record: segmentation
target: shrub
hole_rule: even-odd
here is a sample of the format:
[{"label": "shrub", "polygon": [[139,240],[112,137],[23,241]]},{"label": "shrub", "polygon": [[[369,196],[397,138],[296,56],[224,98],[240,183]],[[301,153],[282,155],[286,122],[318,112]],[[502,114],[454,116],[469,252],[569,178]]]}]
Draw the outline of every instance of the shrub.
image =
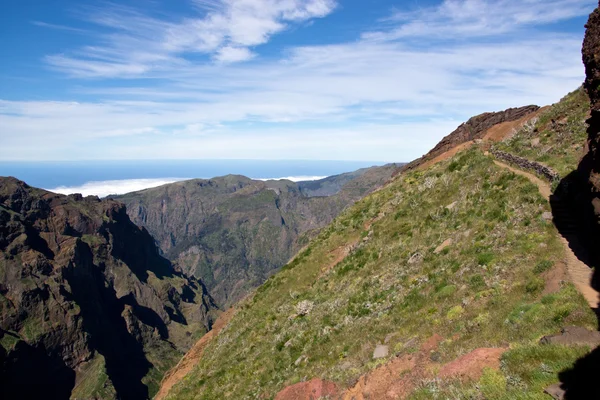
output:
[{"label": "shrub", "polygon": [[485,252],[480,254],[477,256],[477,261],[479,265],[489,265],[494,258],[494,254],[489,252]]},{"label": "shrub", "polygon": [[450,320],[454,320],[458,318],[463,314],[464,310],[462,306],[458,305],[451,308],[446,315],[447,319]]},{"label": "shrub", "polygon": [[537,274],[540,274],[548,270],[553,266],[553,262],[548,260],[542,260],[544,261],[540,261],[534,268],[534,272]]},{"label": "shrub", "polygon": [[457,291],[457,287],[454,285],[448,285],[442,288],[441,288],[437,294],[438,297],[443,298],[448,297],[452,295]]}]

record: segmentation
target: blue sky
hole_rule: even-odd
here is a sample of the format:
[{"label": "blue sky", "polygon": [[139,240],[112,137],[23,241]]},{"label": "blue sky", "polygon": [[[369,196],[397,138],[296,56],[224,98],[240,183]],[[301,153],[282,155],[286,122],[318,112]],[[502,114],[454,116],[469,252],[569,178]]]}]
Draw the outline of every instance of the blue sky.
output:
[{"label": "blue sky", "polygon": [[585,21],[597,3],[593,0],[369,0],[182,0],[160,1],[19,0],[0,4],[0,160],[177,159],[300,159],[408,161],[419,156],[471,115],[517,106],[554,103],[582,82],[584,74],[580,53]]}]

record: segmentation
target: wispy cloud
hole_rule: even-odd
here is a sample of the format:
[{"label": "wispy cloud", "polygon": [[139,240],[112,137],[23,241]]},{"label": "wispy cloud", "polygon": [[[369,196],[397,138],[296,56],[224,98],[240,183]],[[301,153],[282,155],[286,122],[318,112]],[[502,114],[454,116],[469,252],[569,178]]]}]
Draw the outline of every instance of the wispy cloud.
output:
[{"label": "wispy cloud", "polygon": [[155,70],[164,70],[176,64],[186,64],[185,54],[198,54],[205,55],[220,63],[229,63],[245,61],[255,57],[252,48],[268,42],[271,36],[284,31],[292,24],[324,17],[333,11],[336,6],[335,0],[196,0],[195,4],[206,12],[194,18],[184,18],[177,21],[163,20],[149,16],[129,7],[113,4],[109,7],[87,9],[85,16],[89,21],[111,31],[101,36],[101,45],[81,48],[72,53],[50,55],[45,59],[49,64],[60,70],[79,77],[127,77],[136,76]]},{"label": "wispy cloud", "polygon": [[87,31],[83,29],[77,28],[72,27],[64,25],[48,23],[46,22],[34,20],[35,21],[31,21],[32,24],[40,27],[58,30],[72,32],[83,33],[87,33]]},{"label": "wispy cloud", "polygon": [[501,34],[512,33],[523,28],[548,24],[566,20],[574,17],[586,15],[598,4],[595,0],[526,0],[522,1],[508,0],[444,0],[441,5],[414,9],[409,11],[398,11],[385,20],[389,23],[389,28],[365,33],[362,38],[373,40],[393,40],[407,38],[416,38],[430,40],[443,39],[447,41],[467,37],[472,40],[477,37],[488,37]]},{"label": "wispy cloud", "polygon": [[[527,104],[549,104],[580,85],[584,76],[580,53],[582,35],[554,28],[553,23],[591,11],[595,5],[586,0],[498,0],[448,0],[431,9],[394,11],[388,19],[348,42],[287,48],[281,55],[262,58],[256,46],[294,23],[327,15],[336,7],[332,1],[218,0],[195,0],[199,18],[175,21],[171,18],[158,19],[133,9],[116,6],[87,16],[109,30],[98,43],[47,59],[53,66],[70,75],[105,79],[101,87],[80,81],[74,96],[94,96],[96,102],[20,101],[0,100],[0,126],[11,135],[2,138],[1,158],[65,159],[138,158],[296,158],[407,161],[422,154],[470,115]],[[495,15],[500,29],[488,20]],[[40,143],[33,153],[29,142]],[[130,79],[115,83],[114,77]],[[202,56],[193,60],[189,54]],[[428,25],[419,30],[418,23]]]}]

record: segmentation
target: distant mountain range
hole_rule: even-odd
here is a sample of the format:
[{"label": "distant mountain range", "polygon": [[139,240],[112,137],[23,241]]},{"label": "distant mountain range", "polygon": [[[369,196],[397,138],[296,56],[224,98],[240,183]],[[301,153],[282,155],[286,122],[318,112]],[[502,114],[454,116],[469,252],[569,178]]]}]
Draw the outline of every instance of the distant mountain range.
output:
[{"label": "distant mountain range", "polygon": [[202,280],[217,303],[225,308],[240,299],[287,262],[321,228],[329,223],[344,209],[385,183],[399,167],[399,163],[367,168],[314,181],[293,182],[288,180],[266,181],[254,180],[236,174],[210,179],[197,179],[178,182],[120,196],[113,196],[117,200],[123,202],[132,221],[148,229],[167,258],[178,263],[184,272]]}]

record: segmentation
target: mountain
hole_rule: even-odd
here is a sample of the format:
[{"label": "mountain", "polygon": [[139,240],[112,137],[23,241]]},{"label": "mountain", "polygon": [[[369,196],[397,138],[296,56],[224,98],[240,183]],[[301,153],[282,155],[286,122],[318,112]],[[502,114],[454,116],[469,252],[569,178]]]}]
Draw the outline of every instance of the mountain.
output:
[{"label": "mountain", "polygon": [[131,222],[123,205],[115,201],[77,195],[65,196],[34,188],[14,178],[0,178],[0,384],[3,399],[49,398],[58,399],[145,399],[154,394],[163,375],[200,336],[211,328],[215,306],[201,281],[186,276],[160,255],[151,235]]},{"label": "mountain", "polygon": [[226,307],[234,303],[260,284],[285,263],[321,228],[329,223],[345,208],[386,182],[397,169],[396,163],[384,166],[368,168],[315,181],[295,183],[287,180],[271,181],[260,181],[237,175],[231,175],[209,179],[197,179],[179,182],[115,197],[126,204],[130,218],[137,224],[145,227],[154,237],[166,257],[178,263],[185,272],[202,280],[217,303]]},{"label": "mountain", "polygon": [[[595,165],[593,120],[586,134],[590,100],[581,87],[550,107],[524,109],[508,119],[464,124],[424,157],[341,213],[286,265],[237,306],[214,337],[202,342],[202,353],[188,355],[185,370],[175,370],[172,375],[186,377],[170,384],[160,399],[267,398],[291,400],[322,397],[331,399],[528,398],[598,398],[597,371],[600,364],[600,334],[597,329],[598,286],[591,279],[593,260],[586,256],[594,249],[582,224],[596,223],[594,216],[581,219],[581,208],[588,210],[598,192],[589,193],[587,178],[599,169],[589,168],[582,182],[574,186],[573,175],[581,176],[581,164]],[[586,137],[591,145],[587,153]]]},{"label": "mountain", "polygon": [[512,108],[499,112],[489,112],[481,114],[471,118],[466,122],[462,124],[454,131],[442,139],[435,147],[422,157],[409,163],[402,168],[403,171],[409,171],[423,165],[430,165],[435,162],[437,157],[451,150],[454,152],[461,150],[466,144],[470,144],[476,140],[491,139],[504,131],[513,129],[520,126],[526,121],[532,118],[532,114],[538,112],[541,107],[534,105],[516,108]]}]

